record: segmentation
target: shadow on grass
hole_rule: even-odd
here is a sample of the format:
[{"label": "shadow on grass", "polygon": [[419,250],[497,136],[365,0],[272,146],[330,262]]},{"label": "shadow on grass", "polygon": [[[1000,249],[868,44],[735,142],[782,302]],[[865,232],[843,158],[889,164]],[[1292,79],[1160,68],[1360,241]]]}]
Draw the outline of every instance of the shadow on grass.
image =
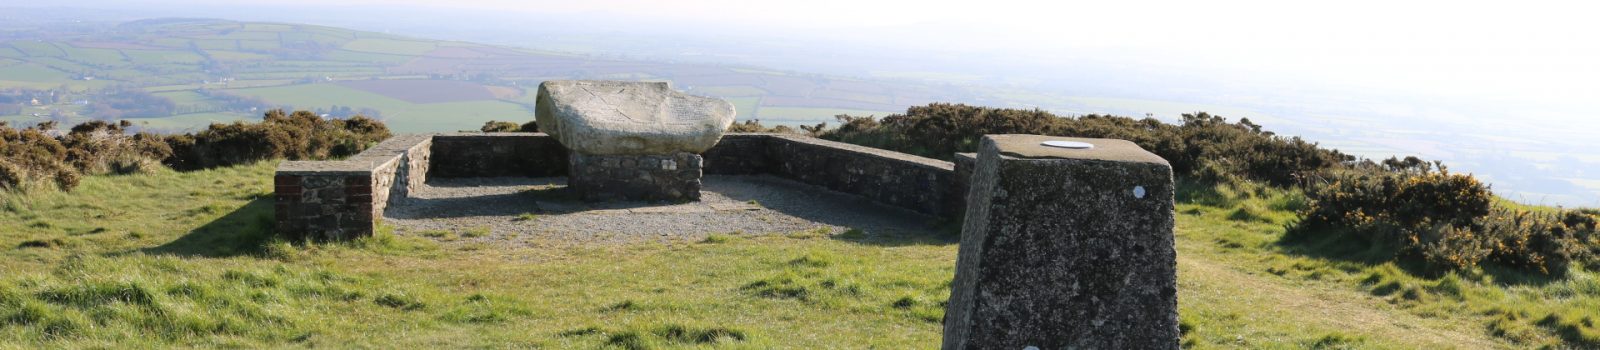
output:
[{"label": "shadow on grass", "polygon": [[147,254],[153,254],[204,257],[227,257],[259,254],[274,235],[274,211],[272,198],[258,198],[230,213],[197,228],[171,242],[155,247],[139,250]]},{"label": "shadow on grass", "polygon": [[926,246],[942,246],[960,244],[960,230],[958,226],[952,231],[941,228],[928,234],[903,234],[899,233],[878,235],[867,233],[856,234],[849,232],[830,236],[831,239],[858,244],[883,247]]}]

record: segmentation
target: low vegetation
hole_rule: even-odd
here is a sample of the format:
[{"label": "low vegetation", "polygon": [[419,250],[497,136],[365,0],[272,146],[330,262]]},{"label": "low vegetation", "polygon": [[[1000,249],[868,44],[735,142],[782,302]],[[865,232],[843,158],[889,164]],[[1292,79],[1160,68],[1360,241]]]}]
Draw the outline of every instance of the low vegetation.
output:
[{"label": "low vegetation", "polygon": [[[626,348],[922,347],[937,344],[956,251],[955,241],[944,235],[884,235],[852,229],[839,234],[823,229],[777,235],[719,234],[696,240],[621,244],[522,241],[517,244],[484,244],[494,237],[486,228],[407,232],[384,226],[372,237],[349,242],[312,244],[281,241],[272,233],[272,158],[315,159],[351,155],[388,135],[380,123],[277,112],[258,124],[219,125],[188,136],[127,135],[122,124],[85,124],[58,134],[49,125],[1,130],[0,159],[22,176],[0,195],[0,336],[0,347],[202,347],[367,346]],[[975,138],[949,128],[1132,139],[1172,160],[1179,177],[1177,238],[1182,342],[1188,348],[1600,348],[1600,273],[1596,273],[1596,211],[1523,207],[1498,199],[1478,180],[1418,159],[1360,160],[1262,130],[1259,126],[1202,114],[1187,116],[1183,125],[1105,116],[1048,119],[1038,112],[937,105],[880,120],[844,117],[838,129],[806,128],[823,137],[929,155],[972,149]]]},{"label": "low vegetation", "polygon": [[492,120],[485,123],[480,129],[481,132],[489,133],[490,132],[540,132],[536,121],[530,121],[519,125],[518,123],[507,121],[498,121]]},{"label": "low vegetation", "polygon": [[[838,128],[827,129],[822,125],[808,129],[823,138],[949,160],[956,152],[974,152],[982,135],[1016,133],[1130,140],[1169,161],[1179,178],[1210,185],[1259,183],[1275,188],[1292,189],[1308,195],[1307,205],[1298,211],[1307,219],[1297,223],[1296,234],[1337,236],[1367,243],[1390,258],[1415,262],[1431,272],[1468,270],[1485,263],[1546,275],[1563,275],[1574,261],[1600,266],[1593,251],[1600,250],[1600,237],[1594,229],[1598,211],[1577,210],[1537,213],[1501,204],[1487,186],[1470,175],[1451,173],[1442,165],[1411,157],[1378,162],[1354,157],[1298,138],[1278,135],[1244,118],[1236,122],[1205,113],[1185,114],[1179,124],[1169,124],[1153,118],[1138,119],[1100,115],[1062,117],[1040,110],[1007,109],[936,103],[877,119],[840,115]],[[1234,218],[1247,221],[1259,215],[1260,208],[1242,208]],[[758,122],[748,122],[742,129],[763,130]]]},{"label": "low vegetation", "polygon": [[128,132],[129,122],[112,123],[92,121],[75,126],[65,132],[57,132],[55,123],[48,122],[18,129],[0,122],[0,189],[25,190],[41,188],[72,189],[83,175],[147,173],[165,166],[181,170],[195,170],[252,163],[270,159],[313,160],[349,157],[389,137],[390,133],[382,122],[359,116],[348,119],[325,119],[306,111],[287,113],[281,110],[272,110],[258,123],[213,124],[206,129],[195,133],[164,135]]}]

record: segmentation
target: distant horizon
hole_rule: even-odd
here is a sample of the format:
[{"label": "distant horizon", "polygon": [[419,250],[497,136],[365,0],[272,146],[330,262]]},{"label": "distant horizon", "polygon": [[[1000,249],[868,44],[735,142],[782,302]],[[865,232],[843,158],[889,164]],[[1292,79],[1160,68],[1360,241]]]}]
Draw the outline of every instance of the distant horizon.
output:
[{"label": "distant horizon", "polygon": [[[712,0],[659,6],[643,1],[526,4],[509,1],[469,1],[446,7],[419,1],[238,1],[223,5],[206,2],[163,0],[135,6],[103,0],[68,0],[41,6],[18,4],[11,7],[83,7],[172,16],[314,24],[394,33],[402,35],[651,60],[737,64],[868,79],[909,79],[1043,93],[1052,96],[1031,106],[1067,113],[1156,114],[1171,122],[1178,113],[1204,110],[1235,119],[1248,117],[1286,135],[1296,135],[1373,158],[1411,155],[1444,160],[1455,169],[1482,175],[1526,203],[1600,205],[1600,153],[1584,130],[1600,130],[1600,122],[1584,105],[1599,93],[1600,25],[1581,20],[1581,12],[1545,6],[1510,8],[1471,4],[1446,7],[1419,5],[1379,6],[1375,3],[1289,7],[1268,2],[1232,2],[1225,4],[1069,4],[1036,7],[1014,1],[966,7],[924,2],[825,2],[813,7],[789,3],[767,6]],[[1542,181],[1568,181],[1586,189],[1584,193],[1551,193],[1517,190]],[[351,16],[371,11],[382,16]]]}]

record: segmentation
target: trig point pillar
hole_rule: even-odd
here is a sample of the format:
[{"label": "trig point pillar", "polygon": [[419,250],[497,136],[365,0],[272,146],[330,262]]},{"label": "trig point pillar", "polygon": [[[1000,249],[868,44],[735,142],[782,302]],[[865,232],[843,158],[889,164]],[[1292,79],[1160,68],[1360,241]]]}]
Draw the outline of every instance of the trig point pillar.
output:
[{"label": "trig point pillar", "polygon": [[981,142],[970,188],[955,277],[945,317],[943,349],[1177,349],[1179,344],[1174,236],[1174,186],[1171,166],[1163,159],[1128,141],[1019,135],[987,135]]},{"label": "trig point pillar", "polygon": [[673,90],[663,82],[581,81],[546,81],[541,84],[537,95],[536,118],[540,127],[569,150],[569,187],[585,200],[699,200],[703,165],[702,153],[716,145],[735,117],[735,107],[727,101],[689,95]]}]

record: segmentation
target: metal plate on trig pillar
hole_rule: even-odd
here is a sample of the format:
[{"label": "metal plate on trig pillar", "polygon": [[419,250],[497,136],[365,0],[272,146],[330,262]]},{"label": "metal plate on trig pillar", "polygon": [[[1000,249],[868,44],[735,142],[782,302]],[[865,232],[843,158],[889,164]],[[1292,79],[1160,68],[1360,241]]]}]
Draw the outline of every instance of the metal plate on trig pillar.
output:
[{"label": "metal plate on trig pillar", "polygon": [[1041,143],[1043,146],[1060,148],[1075,149],[1093,149],[1094,145],[1089,143],[1073,141],[1055,140],[1050,141],[1045,141]]}]

